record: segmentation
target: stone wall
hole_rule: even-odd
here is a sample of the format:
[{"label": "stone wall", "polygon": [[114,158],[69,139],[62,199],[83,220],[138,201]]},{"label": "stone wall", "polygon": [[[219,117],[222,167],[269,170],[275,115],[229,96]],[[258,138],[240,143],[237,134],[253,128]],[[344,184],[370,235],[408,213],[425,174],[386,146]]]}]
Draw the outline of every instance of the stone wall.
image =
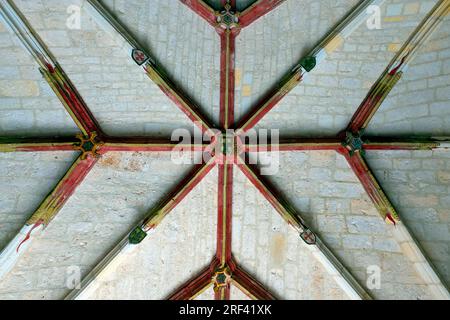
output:
[{"label": "stone wall", "polygon": [[[14,269],[0,284],[0,298],[29,299],[62,299],[69,291],[66,283],[73,267],[79,267],[82,276],[92,269],[95,265],[152,208],[172,190],[191,169],[189,165],[175,165],[170,160],[170,155],[157,154],[123,153],[111,153],[104,157],[93,169],[49,226],[33,243],[29,250]],[[217,211],[210,207],[216,204],[214,197],[203,203],[201,196],[209,192],[208,181],[214,180],[214,172],[209,176],[186,201],[183,205],[175,210],[135,253],[136,259],[130,259],[127,267],[117,272],[117,284],[112,285],[114,279],[106,279],[105,284],[95,295],[99,298],[162,298],[174,288],[211,261],[213,253],[211,248],[215,248],[215,215],[209,213]],[[44,198],[44,194],[36,193],[36,185],[30,184],[32,188],[28,188],[33,201],[37,204]],[[44,168],[52,167],[56,174],[53,156],[45,162]],[[28,205],[23,213],[25,217],[32,214],[34,207]],[[191,260],[174,252],[190,252]],[[142,268],[143,261],[154,264],[152,268]],[[20,177],[20,165],[11,171]],[[15,188],[15,195],[20,197],[21,189]],[[142,290],[133,289],[134,284],[141,285]],[[19,180],[25,184],[26,175]],[[24,205],[32,202],[26,199]],[[13,213],[21,213],[17,208]],[[180,251],[180,246],[187,246]],[[145,275],[147,279],[139,278]]]},{"label": "stone wall", "polygon": [[[70,5],[82,7],[83,1],[66,0],[62,1],[53,0],[42,2],[17,1],[18,6],[54,54],[95,116],[106,133],[114,135],[147,135],[169,137],[174,129],[183,128],[193,131],[194,127],[186,117],[159,89],[132,60],[127,52],[120,48],[107,33],[103,31],[85,10],[81,10],[81,30],[67,28],[66,23],[69,16],[67,10]],[[136,4],[136,12],[140,11]]]},{"label": "stone wall", "polygon": [[37,136],[63,134],[75,134],[78,130],[69,115],[45,81],[38,70],[37,65],[15,36],[11,35],[4,25],[0,22],[0,129],[1,135],[15,136],[20,135]]},{"label": "stone wall", "polygon": [[[378,266],[381,271],[381,289],[367,290],[377,299],[426,299],[431,297],[426,286],[403,254],[391,234],[391,227],[385,224],[354,174],[343,157],[333,152],[296,152],[280,154],[280,170],[276,175],[267,177],[287,199],[352,273],[361,285],[365,286],[369,275],[367,268],[371,266]],[[236,197],[237,203],[241,203],[241,207],[236,207],[235,214],[242,223],[236,222],[233,238],[237,256],[250,270],[255,269],[259,278],[281,296],[292,298],[314,299],[343,297],[340,291],[321,269],[319,264],[302,249],[302,240],[286,226],[267,202],[260,196],[251,195],[260,201],[246,199],[243,203]],[[252,224],[257,226],[258,233],[250,232]],[[253,190],[245,192],[253,195]]]}]

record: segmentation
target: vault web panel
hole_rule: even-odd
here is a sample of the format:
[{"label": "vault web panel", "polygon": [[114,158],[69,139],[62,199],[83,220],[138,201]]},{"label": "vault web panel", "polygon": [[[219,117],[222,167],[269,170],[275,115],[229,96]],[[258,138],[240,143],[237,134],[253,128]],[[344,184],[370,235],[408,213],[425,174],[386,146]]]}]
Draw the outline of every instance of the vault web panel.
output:
[{"label": "vault web panel", "polygon": [[[239,120],[249,112],[268,91],[277,85],[278,81],[298,63],[300,59],[316,46],[321,40],[358,2],[354,0],[324,1],[303,1],[289,0],[280,5],[276,10],[263,17],[248,28],[243,30],[237,40],[236,57],[236,115]],[[333,11],[333,15],[326,14]]]},{"label": "vault web panel", "polygon": [[214,170],[202,181],[184,201],[184,205],[176,208],[154,231],[149,234],[142,244],[131,253],[122,258],[122,262],[115,269],[108,272],[101,280],[96,290],[85,299],[164,299],[178,287],[209,264],[214,254],[215,247],[216,217],[209,212],[216,212],[216,197],[205,197],[217,188],[217,174]]},{"label": "vault web panel", "polygon": [[[334,136],[345,129],[355,111],[364,99],[368,91],[382,73],[396,53],[429,11],[431,3],[421,5],[423,9],[416,13],[409,12],[407,6],[418,2],[404,0],[399,3],[392,1],[386,1],[381,7],[381,29],[369,29],[365,22],[359,27],[320,64],[307,75],[302,83],[298,86],[265,117],[257,127],[279,129],[282,136],[303,136],[307,137],[328,136]],[[401,14],[395,15],[394,7],[399,9]],[[321,37],[313,38],[317,42]]]},{"label": "vault web panel", "polygon": [[[129,1],[121,0],[108,0],[102,2],[137,39],[141,45],[147,49],[154,58],[156,62],[183,91],[188,92],[194,103],[214,122],[218,123],[219,106],[220,46],[219,38],[212,28],[178,0],[160,1],[147,1],[143,2],[138,0]],[[161,104],[155,100],[154,108]]]},{"label": "vault web panel", "polygon": [[297,233],[286,224],[279,215],[242,174],[238,172],[235,177],[237,183],[234,194],[233,235],[233,251],[237,260],[244,268],[253,272],[255,277],[270,289],[279,299],[348,299],[346,295],[308,250]]},{"label": "vault web panel", "polygon": [[130,136],[141,135],[150,135],[154,137],[170,137],[174,129],[182,128],[193,131],[194,127],[186,117],[136,65],[129,56],[128,52],[120,47],[116,41],[95,22],[86,10],[81,10],[81,29],[70,29],[66,27],[67,9],[70,5],[80,5],[80,1],[63,0],[65,1],[50,0],[39,6],[29,6],[27,1],[18,1],[17,4],[36,29],[39,34],[57,59],[106,133],[110,135]]},{"label": "vault web panel", "polygon": [[53,188],[56,183],[60,180],[77,156],[74,152],[54,152],[50,153],[0,153],[0,180],[2,180],[0,201],[2,205],[0,207],[0,251],[17,233],[36,208],[39,206],[43,199]]},{"label": "vault web panel", "polygon": [[[2,280],[0,288],[0,297],[9,297],[35,299],[63,299],[71,289],[67,287],[68,278],[71,273],[69,267],[79,267],[82,275],[91,270],[110,248],[125,236],[126,232],[139,221],[178,183],[178,179],[192,168],[188,165],[176,165],[171,162],[169,155],[130,153],[109,153],[95,166],[42,235],[33,242],[28,252],[10,274]],[[177,222],[164,229],[163,234],[165,238],[184,236],[174,230],[182,222]],[[186,210],[174,216],[188,216],[189,225],[194,225]],[[196,252],[201,252],[204,247],[199,247]],[[162,250],[170,256],[170,251]],[[30,272],[30,270],[39,270],[39,272]],[[45,195],[40,195],[41,202]],[[48,161],[55,161],[51,157]]]}]

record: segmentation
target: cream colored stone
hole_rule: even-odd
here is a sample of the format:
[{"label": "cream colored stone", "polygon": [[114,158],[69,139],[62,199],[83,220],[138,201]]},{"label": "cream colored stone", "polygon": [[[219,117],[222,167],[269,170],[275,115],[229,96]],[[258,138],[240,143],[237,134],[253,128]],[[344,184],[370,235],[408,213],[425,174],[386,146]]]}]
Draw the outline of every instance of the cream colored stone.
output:
[{"label": "cream colored stone", "polygon": [[251,96],[252,94],[252,90],[251,86],[247,85],[243,86],[242,92],[242,96],[247,97]]},{"label": "cream colored stone", "polygon": [[401,44],[397,43],[392,43],[388,45],[388,51],[393,52],[398,52],[400,50],[401,46]]},{"label": "cream colored stone", "polygon": [[37,82],[29,80],[0,80],[0,96],[5,97],[34,97],[39,96],[40,92]]},{"label": "cream colored stone", "polygon": [[241,85],[242,75],[242,69],[238,68],[236,68],[235,71],[235,86],[238,87]]},{"label": "cream colored stone", "polygon": [[420,251],[416,245],[410,242],[405,242],[400,245],[402,251],[409,260],[414,263],[420,262],[424,262],[423,256]]}]

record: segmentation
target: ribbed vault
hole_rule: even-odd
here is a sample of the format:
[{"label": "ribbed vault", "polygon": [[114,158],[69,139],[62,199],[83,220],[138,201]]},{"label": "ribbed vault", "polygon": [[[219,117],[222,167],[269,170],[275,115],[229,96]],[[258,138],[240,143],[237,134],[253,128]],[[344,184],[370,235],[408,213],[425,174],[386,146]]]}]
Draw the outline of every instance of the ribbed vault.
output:
[{"label": "ribbed vault", "polygon": [[[0,90],[0,142],[2,187],[0,275],[0,298],[134,299],[276,299],[449,299],[450,187],[450,151],[448,97],[449,74],[448,19],[450,0],[420,1],[363,1],[229,0],[207,1],[198,0],[142,1],[102,0],[32,2],[0,0],[0,36],[2,40]],[[171,157],[178,144],[169,138],[175,128],[209,137],[208,141],[183,141],[189,164],[176,164]],[[255,129],[280,129],[281,141],[249,141],[245,137]],[[66,28],[67,8],[73,4],[82,10],[82,30]],[[384,27],[374,30],[367,27],[368,8],[379,7]],[[278,173],[264,176],[264,166],[253,161],[259,156],[280,162]],[[368,287],[367,270],[376,265],[382,274],[381,288]],[[67,288],[68,269],[80,268],[81,284],[73,290]],[[58,106],[58,98],[67,112]]]}]

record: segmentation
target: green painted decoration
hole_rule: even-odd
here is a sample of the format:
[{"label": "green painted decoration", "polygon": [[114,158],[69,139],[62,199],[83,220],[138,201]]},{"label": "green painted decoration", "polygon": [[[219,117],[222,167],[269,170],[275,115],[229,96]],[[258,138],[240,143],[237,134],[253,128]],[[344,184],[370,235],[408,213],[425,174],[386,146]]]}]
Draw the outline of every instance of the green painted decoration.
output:
[{"label": "green painted decoration", "polygon": [[130,244],[134,244],[136,245],[140,243],[144,240],[147,235],[147,234],[141,227],[137,227],[131,232],[129,236],[129,240]]},{"label": "green painted decoration", "polygon": [[313,56],[306,56],[300,60],[300,64],[304,70],[305,69],[308,72],[312,71],[315,67],[317,62],[315,57]]},{"label": "green painted decoration", "polygon": [[219,273],[217,276],[216,281],[217,279],[217,283],[221,284],[225,284],[227,279],[227,278],[226,274],[222,273]]}]

